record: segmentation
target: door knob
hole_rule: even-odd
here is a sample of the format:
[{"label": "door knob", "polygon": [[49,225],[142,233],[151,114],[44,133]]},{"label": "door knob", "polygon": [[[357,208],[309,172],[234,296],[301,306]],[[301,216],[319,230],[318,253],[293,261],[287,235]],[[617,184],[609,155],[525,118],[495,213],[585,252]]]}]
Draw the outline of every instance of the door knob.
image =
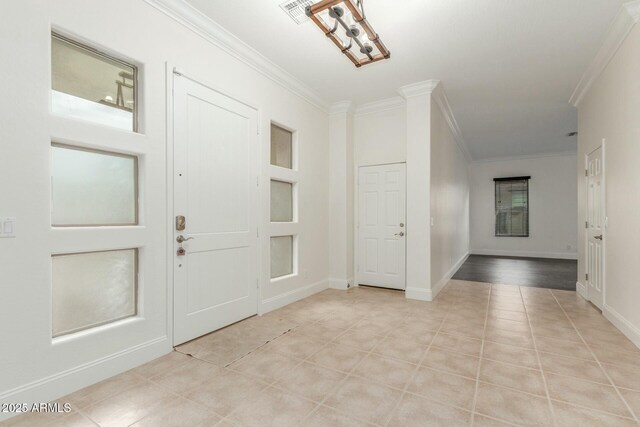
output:
[{"label": "door knob", "polygon": [[402,237],[406,234],[402,231],[393,235],[396,235],[394,236],[401,237]]},{"label": "door knob", "polygon": [[190,240],[194,239],[194,237],[190,237],[186,238],[184,236],[180,235],[178,237],[177,235],[176,241],[181,244],[182,243],[187,241]]},{"label": "door knob", "polygon": [[594,239],[601,240],[603,240],[603,235],[597,235],[599,236],[594,236]]}]

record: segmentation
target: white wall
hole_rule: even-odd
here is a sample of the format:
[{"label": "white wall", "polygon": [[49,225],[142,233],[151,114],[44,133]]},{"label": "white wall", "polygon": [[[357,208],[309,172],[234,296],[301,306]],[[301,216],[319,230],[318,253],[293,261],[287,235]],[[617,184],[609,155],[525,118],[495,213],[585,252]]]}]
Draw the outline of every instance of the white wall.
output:
[{"label": "white wall", "polygon": [[[329,273],[328,252],[329,182],[328,114],[299,97],[142,1],[116,0],[105,2],[77,0],[3,2],[0,56],[12,59],[2,72],[4,85],[0,111],[0,182],[14,184],[0,186],[0,216],[16,216],[18,223],[18,238],[0,240],[0,334],[2,345],[0,356],[0,402],[47,401],[142,363],[171,349],[167,269],[168,219],[166,213],[166,94],[165,61],[173,63],[192,76],[199,76],[215,87],[257,106],[260,110],[261,140],[263,227],[267,227],[269,211],[268,197],[269,123],[273,120],[299,131],[300,201],[299,277],[272,286],[266,277],[269,243],[266,230],[261,235],[263,308],[272,308],[326,287]],[[143,134],[129,137],[136,149],[146,153],[143,161],[144,230],[147,258],[143,317],[117,327],[84,334],[54,345],[51,339],[51,275],[50,254],[59,240],[50,227],[50,183],[49,174],[50,140],[54,124],[49,115],[50,77],[50,26],[140,64],[142,101],[141,112]]]},{"label": "white wall", "polygon": [[468,171],[468,164],[464,154],[460,148],[441,108],[433,100],[431,114],[431,216],[432,220],[431,233],[431,282],[432,292],[435,297],[466,259],[469,253],[469,199],[470,195]]},{"label": "white wall", "polygon": [[344,101],[332,105],[331,110],[329,127],[330,163],[330,226],[329,230],[330,244],[330,287],[338,289],[346,289],[353,284],[354,274],[354,262],[353,258],[354,250],[354,211],[353,190],[354,192],[353,143],[354,136],[353,127],[353,110],[351,101]]},{"label": "white wall", "polygon": [[430,269],[431,253],[430,205],[430,195],[431,117],[433,84],[429,82],[424,82],[399,88],[406,102],[406,128],[407,132],[406,145],[407,164],[406,169],[407,193],[406,236],[406,298],[429,301],[433,299]]},{"label": "white wall", "polygon": [[[470,168],[471,200],[470,210],[471,214],[471,252],[475,254],[485,254],[576,259],[578,217],[577,216],[576,154],[557,156],[472,163]],[[530,237],[494,237],[495,208],[494,177],[531,176],[529,192],[530,208]]]},{"label": "white wall", "polygon": [[[640,27],[636,24],[613,58],[579,104],[578,170],[577,175],[578,191],[578,220],[580,224],[586,222],[585,207],[585,181],[584,172],[586,156],[605,141],[605,179],[607,227],[604,234],[606,267],[605,271],[604,314],[640,347],[640,311],[637,306],[640,299],[640,289],[637,270],[640,259],[640,227],[637,222],[640,217],[640,105]],[[580,226],[578,236],[578,277],[581,282],[585,276],[585,230]]]},{"label": "white wall", "polygon": [[406,109],[403,104],[390,109],[362,114],[356,113],[354,120],[354,160],[356,167],[389,163],[400,163],[406,161]]}]

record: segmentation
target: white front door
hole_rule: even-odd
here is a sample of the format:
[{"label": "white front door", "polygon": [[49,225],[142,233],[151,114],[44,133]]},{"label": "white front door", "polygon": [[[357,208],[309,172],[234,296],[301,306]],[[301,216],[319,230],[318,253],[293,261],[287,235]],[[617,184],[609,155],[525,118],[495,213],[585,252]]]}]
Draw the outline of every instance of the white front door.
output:
[{"label": "white front door", "polygon": [[246,105],[182,76],[174,76],[174,216],[184,216],[184,231],[176,223],[174,241],[181,236],[188,240],[183,243],[184,254],[179,254],[180,244],[175,241],[174,266],[174,346],[256,314],[258,277],[257,258],[258,241],[257,234],[257,185],[258,163],[257,112]]},{"label": "white front door", "polygon": [[406,223],[406,179],[405,164],[382,165],[361,167],[359,171],[359,194],[358,249],[359,253],[357,278],[359,284],[398,289],[405,289],[405,257],[406,247],[405,243]]},{"label": "white front door", "polygon": [[603,234],[605,217],[604,212],[603,160],[602,151],[602,146],[588,155],[587,164],[587,255],[586,259],[587,281],[587,295],[589,300],[602,310],[604,301],[603,294],[604,253],[603,248]]}]

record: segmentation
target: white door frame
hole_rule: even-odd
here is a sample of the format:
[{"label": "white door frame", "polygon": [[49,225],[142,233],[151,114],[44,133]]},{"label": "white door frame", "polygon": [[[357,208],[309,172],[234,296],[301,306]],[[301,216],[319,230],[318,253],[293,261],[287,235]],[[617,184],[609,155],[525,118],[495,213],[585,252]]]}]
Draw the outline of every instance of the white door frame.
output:
[{"label": "white door frame", "polygon": [[[406,162],[387,162],[389,163],[367,164],[355,165],[354,178],[355,182],[354,187],[354,193],[353,195],[354,203],[354,263],[353,267],[354,275],[353,286],[359,286],[359,271],[358,267],[359,263],[359,239],[360,235],[359,222],[359,191],[360,187],[359,178],[359,172],[360,168],[365,167],[391,165],[403,164],[406,168]],[[408,255],[405,249],[405,289],[402,291],[406,291],[406,260]],[[405,182],[405,213],[408,198],[408,194],[406,192],[406,180]],[[406,239],[404,239],[405,243],[405,247],[406,249]],[[405,229],[407,229],[406,224],[405,225]]]},{"label": "white door frame", "polygon": [[[602,235],[603,235],[602,246],[602,280],[601,284],[602,292],[602,308],[604,312],[606,305],[606,251],[607,239],[606,232],[608,224],[608,218],[606,212],[606,152],[605,148],[606,144],[606,139],[602,138],[602,144],[584,155],[585,167],[585,171],[588,171],[589,156],[597,150],[601,148],[602,152],[602,193],[601,198],[603,218]],[[584,243],[585,263],[585,274],[589,272],[588,257],[588,252],[589,240],[588,227],[585,227],[585,239]],[[585,198],[584,202],[585,216],[585,220],[587,220],[588,210],[588,205],[589,177],[585,173]],[[585,293],[584,297],[591,302],[590,294],[590,286],[585,277]]]},{"label": "white door frame", "polygon": [[[171,62],[166,62],[166,103],[167,107],[166,116],[166,150],[167,162],[166,166],[167,180],[167,238],[166,242],[167,246],[167,337],[173,348],[174,342],[174,264],[173,259],[176,249],[176,243],[174,239],[175,227],[174,204],[174,82],[176,75],[189,79],[225,96],[248,106],[256,110],[258,127],[259,128],[257,162],[256,169],[259,175],[260,183],[257,193],[258,204],[260,208],[264,184],[264,177],[262,165],[263,154],[262,139],[264,132],[260,131],[262,124],[261,120],[262,110],[256,105],[231,94],[215,85],[211,84],[209,80],[188,74]],[[257,224],[259,236],[257,247],[257,253],[258,289],[256,302],[256,312],[261,315],[261,306],[263,287],[265,281],[263,272],[264,268],[262,259],[264,239],[263,218],[261,218],[264,209],[259,209]]]}]

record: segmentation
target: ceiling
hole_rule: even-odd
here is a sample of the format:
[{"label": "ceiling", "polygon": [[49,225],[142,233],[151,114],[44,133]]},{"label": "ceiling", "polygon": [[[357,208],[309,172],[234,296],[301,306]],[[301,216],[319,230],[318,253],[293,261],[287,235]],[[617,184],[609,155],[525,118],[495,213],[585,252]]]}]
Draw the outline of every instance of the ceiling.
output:
[{"label": "ceiling", "polygon": [[405,0],[401,1],[365,0],[366,16],[391,52],[391,59],[356,69],[311,21],[299,26],[278,7],[283,0],[188,0],[186,1],[307,85],[329,103],[349,99],[359,104],[394,97],[401,86],[430,79],[441,80],[471,156],[475,160],[568,152],[576,150],[576,137],[564,136],[577,128],[577,111],[567,102],[596,52],[623,0]]}]

